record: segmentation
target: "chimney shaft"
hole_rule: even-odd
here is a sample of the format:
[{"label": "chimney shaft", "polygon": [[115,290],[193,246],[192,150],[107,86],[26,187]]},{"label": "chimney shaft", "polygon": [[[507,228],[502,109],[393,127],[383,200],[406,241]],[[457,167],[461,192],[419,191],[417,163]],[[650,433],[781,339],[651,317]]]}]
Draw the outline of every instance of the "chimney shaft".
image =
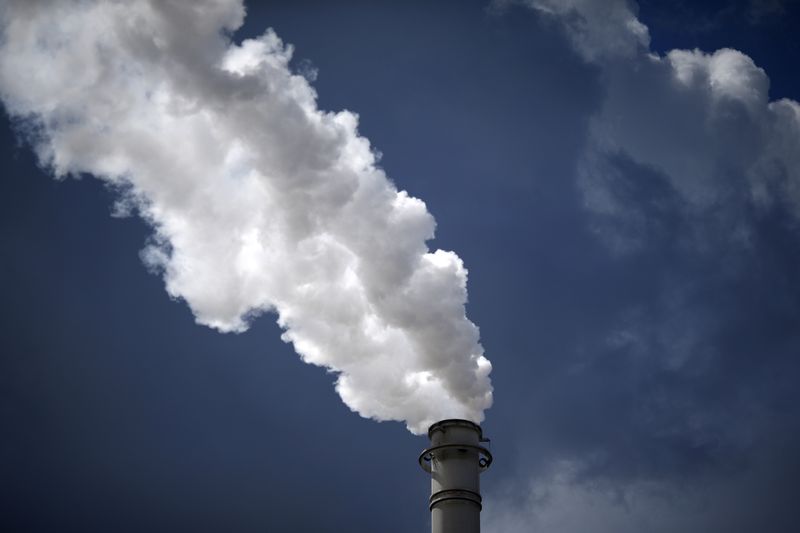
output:
[{"label": "chimney shaft", "polygon": [[430,504],[432,533],[480,533],[480,512],[482,507],[479,480],[479,474],[490,466],[492,459],[491,452],[481,444],[489,440],[483,438],[481,427],[471,421],[456,419],[448,419],[433,424],[428,431],[431,446],[423,451],[419,457],[419,463],[425,471],[431,474],[431,489]]}]

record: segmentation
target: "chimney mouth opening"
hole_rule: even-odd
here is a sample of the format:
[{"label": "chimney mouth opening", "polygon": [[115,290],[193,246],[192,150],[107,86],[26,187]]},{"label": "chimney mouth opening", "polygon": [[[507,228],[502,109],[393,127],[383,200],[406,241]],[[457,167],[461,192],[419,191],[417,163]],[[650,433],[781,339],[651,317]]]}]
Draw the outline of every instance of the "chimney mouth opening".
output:
[{"label": "chimney mouth opening", "polygon": [[444,419],[431,425],[428,430],[428,438],[430,439],[435,431],[445,431],[449,427],[462,427],[472,429],[478,433],[479,441],[483,442],[484,440],[481,426],[469,420],[463,419]]}]

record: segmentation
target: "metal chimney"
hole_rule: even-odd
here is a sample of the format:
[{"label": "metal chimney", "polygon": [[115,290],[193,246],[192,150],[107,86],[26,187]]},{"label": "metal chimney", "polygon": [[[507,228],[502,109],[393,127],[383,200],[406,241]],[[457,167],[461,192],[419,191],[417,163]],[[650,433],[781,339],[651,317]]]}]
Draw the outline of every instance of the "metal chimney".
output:
[{"label": "metal chimney", "polygon": [[430,446],[419,455],[419,462],[422,468],[431,475],[431,489],[430,504],[432,533],[480,533],[480,512],[482,508],[478,474],[489,468],[492,461],[492,454],[481,444],[490,441],[483,438],[481,427],[471,421],[458,419],[447,419],[433,424],[429,429]]}]

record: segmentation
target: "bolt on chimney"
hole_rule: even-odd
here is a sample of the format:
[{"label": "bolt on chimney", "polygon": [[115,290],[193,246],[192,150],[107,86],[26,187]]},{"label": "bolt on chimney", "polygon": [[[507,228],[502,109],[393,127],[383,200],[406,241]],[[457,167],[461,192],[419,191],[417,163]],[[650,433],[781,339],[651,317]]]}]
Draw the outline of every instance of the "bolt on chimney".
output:
[{"label": "bolt on chimney", "polygon": [[492,461],[491,452],[481,444],[489,442],[489,438],[484,440],[481,427],[471,421],[458,419],[446,419],[433,424],[428,431],[430,446],[421,453],[418,459],[421,467],[431,475],[431,489],[430,504],[432,533],[480,533],[480,512],[482,508],[479,480],[479,474],[488,469]]}]

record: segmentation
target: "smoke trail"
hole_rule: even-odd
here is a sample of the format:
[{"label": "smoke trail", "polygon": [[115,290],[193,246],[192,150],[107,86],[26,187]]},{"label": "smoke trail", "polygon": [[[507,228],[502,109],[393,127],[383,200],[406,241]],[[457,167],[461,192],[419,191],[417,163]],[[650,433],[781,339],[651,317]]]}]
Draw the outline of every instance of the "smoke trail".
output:
[{"label": "smoke trail", "polygon": [[269,30],[260,38],[236,44],[225,36],[243,24],[244,8],[239,0],[104,2],[25,2],[20,0],[1,7],[2,41],[0,48],[0,93],[7,110],[35,147],[41,163],[59,177],[88,172],[124,191],[116,207],[120,212],[137,212],[155,229],[152,241],[141,254],[146,264],[162,274],[169,295],[187,301],[198,322],[223,331],[243,331],[254,316],[272,310],[302,359],[337,372],[336,389],[347,405],[365,417],[404,421],[412,432],[421,432],[434,420],[455,416],[480,421],[492,401],[490,366],[478,341],[478,328],[465,317],[466,271],[456,253],[429,249],[425,242],[433,236],[435,223],[422,201],[396,189],[377,165],[368,141],[357,133],[357,116],[349,112],[330,113],[317,109],[314,88],[288,68],[293,50]]}]

